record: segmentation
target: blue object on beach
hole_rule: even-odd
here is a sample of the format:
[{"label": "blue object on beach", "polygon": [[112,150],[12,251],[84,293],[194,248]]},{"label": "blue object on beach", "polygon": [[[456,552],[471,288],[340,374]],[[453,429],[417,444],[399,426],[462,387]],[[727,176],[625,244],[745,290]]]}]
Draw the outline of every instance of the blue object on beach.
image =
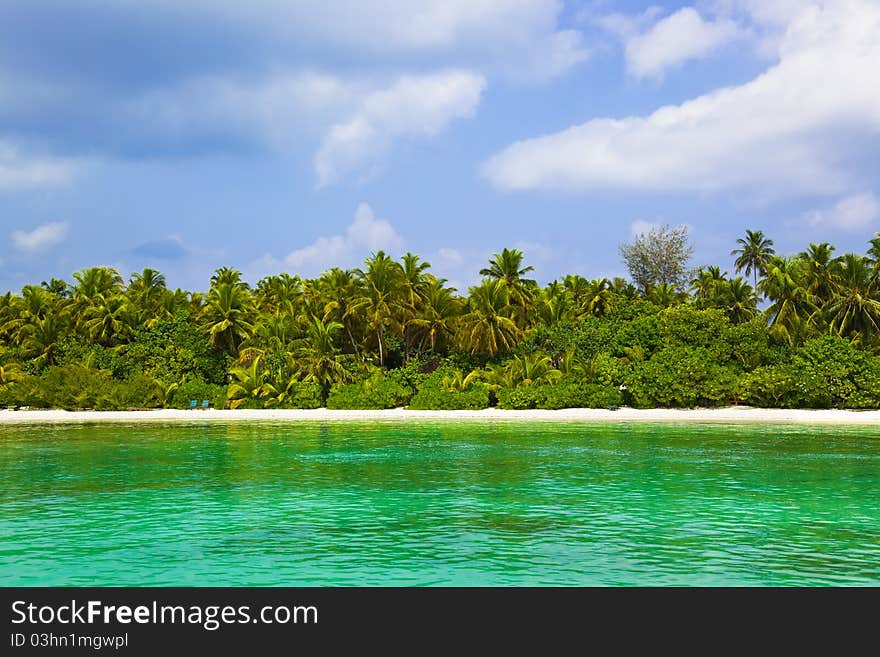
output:
[{"label": "blue object on beach", "polygon": [[209,408],[210,402],[210,400],[203,400],[201,406],[202,409],[206,409]]},{"label": "blue object on beach", "polygon": [[197,408],[198,402],[198,400],[191,400],[189,405],[189,409],[193,409]]}]

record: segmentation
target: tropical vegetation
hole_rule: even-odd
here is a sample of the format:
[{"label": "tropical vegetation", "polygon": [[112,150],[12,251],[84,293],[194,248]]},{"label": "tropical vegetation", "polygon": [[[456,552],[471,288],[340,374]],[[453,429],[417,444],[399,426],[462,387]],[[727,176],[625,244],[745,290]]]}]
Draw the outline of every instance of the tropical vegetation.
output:
[{"label": "tropical vegetation", "polygon": [[285,273],[266,277],[251,286],[238,270],[217,269],[205,293],[169,288],[162,273],[148,268],[125,279],[111,267],[95,267],[74,273],[70,282],[54,279],[0,296],[0,406],[78,409],[187,408],[195,401],[219,408],[429,408],[446,409],[605,407],[626,404],[641,407],[721,406],[736,403],[770,407],[880,408],[880,236],[870,240],[866,254],[837,254],[831,243],[811,244],[801,252],[782,256],[762,231],[749,231],[737,241],[733,273],[716,266],[688,267],[692,251],[684,229],[656,228],[621,248],[633,281],[568,275],[541,287],[519,249],[503,249],[479,272],[483,279],[463,294],[432,273],[430,264],[409,252],[398,261],[379,250],[358,269],[333,268],[313,280]]}]

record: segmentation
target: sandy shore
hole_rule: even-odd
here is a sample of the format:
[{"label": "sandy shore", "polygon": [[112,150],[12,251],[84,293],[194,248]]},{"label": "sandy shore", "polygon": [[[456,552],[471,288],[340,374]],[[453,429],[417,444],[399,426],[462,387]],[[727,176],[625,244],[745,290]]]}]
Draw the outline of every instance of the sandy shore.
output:
[{"label": "sandy shore", "polygon": [[262,421],[285,422],[344,421],[397,421],[444,420],[488,422],[496,421],[587,422],[622,423],[628,422],[675,423],[765,423],[843,425],[880,425],[880,411],[758,409],[740,406],[718,409],[640,409],[624,408],[614,411],[602,409],[525,410],[521,411],[503,410],[494,408],[477,411],[420,411],[400,409],[378,410],[329,410],[325,409],[305,410],[212,410],[90,411],[71,412],[59,410],[0,411],[0,424],[121,422]]}]

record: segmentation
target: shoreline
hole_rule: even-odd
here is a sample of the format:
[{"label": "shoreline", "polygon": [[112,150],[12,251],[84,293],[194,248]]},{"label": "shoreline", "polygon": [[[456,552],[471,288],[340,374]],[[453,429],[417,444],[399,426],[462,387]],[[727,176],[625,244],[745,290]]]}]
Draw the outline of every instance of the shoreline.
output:
[{"label": "shoreline", "polygon": [[0,410],[0,426],[20,424],[122,423],[267,421],[272,422],[355,422],[372,421],[395,422],[447,420],[476,422],[499,421],[534,422],[631,423],[719,423],[736,424],[769,423],[773,424],[876,425],[880,428],[880,410],[863,411],[830,409],[767,409],[739,406],[711,409],[639,409],[624,407],[614,411],[605,409],[507,410],[492,408],[480,410],[407,410],[403,408],[380,410],[281,409],[193,410],[167,409],[131,411]]}]

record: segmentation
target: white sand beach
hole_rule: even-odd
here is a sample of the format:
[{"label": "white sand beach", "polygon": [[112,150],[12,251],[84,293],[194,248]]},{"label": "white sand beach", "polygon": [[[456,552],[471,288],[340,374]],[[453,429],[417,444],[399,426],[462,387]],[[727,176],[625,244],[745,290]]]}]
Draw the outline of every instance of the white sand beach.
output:
[{"label": "white sand beach", "polygon": [[120,411],[0,410],[0,424],[44,424],[110,422],[121,423],[151,422],[236,421],[306,422],[325,421],[377,421],[394,422],[444,420],[484,422],[505,421],[624,423],[629,422],[664,423],[754,423],[852,425],[880,425],[880,411],[765,409],[738,406],[718,409],[637,409],[625,407],[618,409],[505,410],[493,408],[476,411],[466,410],[441,410],[419,411],[400,408],[384,410],[332,410],[324,409],[304,410],[282,409],[250,410],[174,410]]}]

